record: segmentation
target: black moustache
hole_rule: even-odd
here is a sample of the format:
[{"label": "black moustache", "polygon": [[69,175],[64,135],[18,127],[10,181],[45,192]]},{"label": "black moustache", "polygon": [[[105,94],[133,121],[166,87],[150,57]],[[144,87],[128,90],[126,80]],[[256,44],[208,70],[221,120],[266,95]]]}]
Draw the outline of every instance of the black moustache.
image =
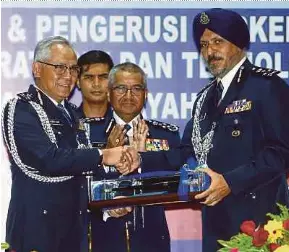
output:
[{"label": "black moustache", "polygon": [[220,57],[209,57],[208,60],[209,64],[212,60],[222,60],[222,58]]}]

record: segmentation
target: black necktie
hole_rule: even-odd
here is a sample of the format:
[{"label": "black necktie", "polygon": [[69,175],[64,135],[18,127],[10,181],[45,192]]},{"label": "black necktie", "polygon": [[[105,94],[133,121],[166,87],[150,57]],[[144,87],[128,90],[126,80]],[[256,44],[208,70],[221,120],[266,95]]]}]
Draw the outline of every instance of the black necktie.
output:
[{"label": "black necktie", "polygon": [[216,107],[218,106],[220,101],[222,97],[222,93],[224,88],[220,80],[216,85],[214,97],[214,102]]},{"label": "black necktie", "polygon": [[61,112],[69,124],[71,127],[72,125],[72,121],[69,115],[68,114],[68,113],[65,109],[63,105],[59,103],[57,106],[57,107]]},{"label": "black necktie", "polygon": [[126,131],[127,133],[131,128],[132,127],[128,124],[125,124],[124,127],[124,128]]},{"label": "black necktie", "polygon": [[126,124],[125,123],[124,128],[126,131],[124,144],[127,145],[131,144],[129,142],[129,138],[127,134],[127,133],[131,128],[132,127],[128,124]]}]

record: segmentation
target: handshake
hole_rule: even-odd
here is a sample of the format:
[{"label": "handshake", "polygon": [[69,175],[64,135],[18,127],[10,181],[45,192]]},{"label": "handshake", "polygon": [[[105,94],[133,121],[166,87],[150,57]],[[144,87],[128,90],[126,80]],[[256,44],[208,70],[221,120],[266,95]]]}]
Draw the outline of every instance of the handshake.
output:
[{"label": "handshake", "polygon": [[145,152],[146,150],[145,144],[148,132],[148,127],[146,123],[143,119],[138,119],[137,122],[133,122],[133,136],[130,142],[131,143],[130,147],[125,145],[125,138],[127,131],[123,125],[115,125],[110,134],[108,138],[106,149],[102,150],[103,152],[103,160],[102,164],[107,165],[114,165],[121,174],[126,175],[132,172],[140,167],[141,159],[139,152]]},{"label": "handshake", "polygon": [[112,165],[116,167],[116,168],[121,174],[126,175],[132,172],[141,166],[141,159],[140,155],[137,150],[133,147],[129,146],[118,146],[120,147],[116,147],[108,149],[104,149],[102,150],[103,156],[102,164],[105,165]]}]

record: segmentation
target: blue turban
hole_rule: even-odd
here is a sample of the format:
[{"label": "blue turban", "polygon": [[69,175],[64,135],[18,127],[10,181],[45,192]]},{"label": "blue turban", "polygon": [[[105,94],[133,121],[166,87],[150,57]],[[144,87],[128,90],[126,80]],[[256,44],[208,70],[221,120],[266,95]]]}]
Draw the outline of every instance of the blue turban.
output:
[{"label": "blue turban", "polygon": [[241,16],[237,13],[233,11],[219,8],[214,8],[203,12],[196,15],[193,22],[193,33],[195,44],[200,52],[200,39],[204,32],[206,28],[219,35],[225,39],[229,41],[241,49],[249,48],[250,41],[250,37],[249,30],[247,25]]}]

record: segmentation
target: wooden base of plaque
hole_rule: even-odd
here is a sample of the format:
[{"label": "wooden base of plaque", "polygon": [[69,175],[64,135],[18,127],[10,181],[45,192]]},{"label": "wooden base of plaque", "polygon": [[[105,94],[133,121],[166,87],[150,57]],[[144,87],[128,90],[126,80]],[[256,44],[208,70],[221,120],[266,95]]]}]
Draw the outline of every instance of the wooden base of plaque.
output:
[{"label": "wooden base of plaque", "polygon": [[196,203],[197,202],[194,198],[195,195],[200,193],[202,192],[192,192],[190,193],[189,194],[189,201],[181,200],[180,199],[178,194],[176,193],[172,193],[161,195],[137,196],[121,198],[107,200],[91,201],[89,204],[89,208],[91,211],[98,210],[101,208],[114,208],[128,206],[134,206],[138,205],[139,206],[160,205],[167,205],[183,203],[192,202]]}]

